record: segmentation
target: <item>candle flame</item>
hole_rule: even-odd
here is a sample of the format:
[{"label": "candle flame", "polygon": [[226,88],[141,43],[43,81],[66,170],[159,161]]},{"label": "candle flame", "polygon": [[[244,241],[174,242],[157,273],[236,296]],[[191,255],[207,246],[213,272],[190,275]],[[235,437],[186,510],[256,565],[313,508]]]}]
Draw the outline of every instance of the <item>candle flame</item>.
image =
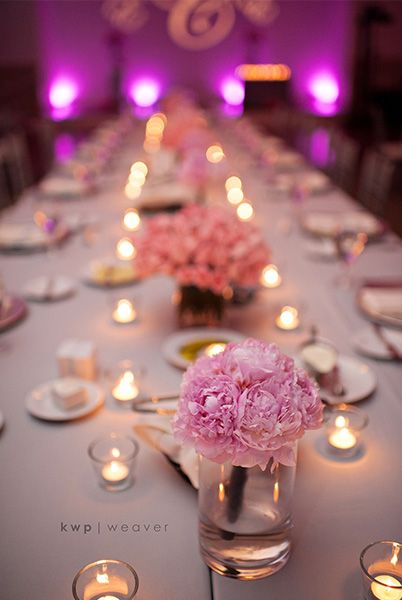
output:
[{"label": "candle flame", "polygon": [[349,423],[348,419],[341,415],[339,416],[337,416],[335,420],[335,426],[338,428],[342,428],[347,427]]},{"label": "candle flame", "polygon": [[249,202],[245,201],[239,204],[237,208],[237,214],[239,219],[244,221],[248,221],[252,218],[254,214],[254,210],[252,205]]},{"label": "candle flame", "polygon": [[206,153],[206,157],[209,162],[214,163],[218,163],[222,161],[225,156],[223,149],[220,145],[216,144],[217,145],[212,145],[207,149]]},{"label": "candle flame", "polygon": [[243,201],[244,197],[243,191],[239,188],[237,187],[233,187],[227,191],[227,198],[228,202],[234,205],[240,204]]},{"label": "candle flame", "polygon": [[241,189],[242,187],[242,183],[241,179],[237,176],[231,176],[226,179],[225,183],[225,187],[227,191],[227,192],[232,189]]},{"label": "candle flame", "polygon": [[101,584],[108,584],[109,582],[109,577],[107,573],[106,572],[104,573],[97,573],[96,578],[97,582]]},{"label": "candle flame", "polygon": [[134,374],[130,371],[125,371],[122,377],[122,382],[129,384],[133,383],[134,381]]},{"label": "candle flame", "polygon": [[287,306],[282,309],[281,314],[281,320],[284,324],[288,325],[291,324],[298,315],[298,311],[294,308],[289,306]]},{"label": "candle flame", "polygon": [[125,260],[133,259],[137,253],[136,249],[130,239],[126,238],[123,238],[118,241],[116,248],[116,251],[119,258]]},{"label": "candle flame", "polygon": [[120,450],[117,448],[112,448],[111,453],[114,458],[116,458],[120,457]]},{"label": "candle flame", "polygon": [[141,220],[137,210],[133,209],[128,209],[125,213],[123,220],[124,227],[128,230],[133,231],[137,229],[139,227]]}]

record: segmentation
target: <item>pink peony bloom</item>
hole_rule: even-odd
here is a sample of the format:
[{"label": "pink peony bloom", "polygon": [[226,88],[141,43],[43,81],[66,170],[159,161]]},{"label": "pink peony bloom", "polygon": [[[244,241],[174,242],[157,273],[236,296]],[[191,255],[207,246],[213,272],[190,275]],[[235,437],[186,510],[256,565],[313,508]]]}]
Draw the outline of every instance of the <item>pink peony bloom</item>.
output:
[{"label": "pink peony bloom", "polygon": [[145,234],[136,236],[137,259],[135,264],[139,275],[143,277],[160,272],[174,276],[180,285],[193,285],[203,289],[209,289],[220,295],[226,287],[231,284],[250,286],[257,284],[263,267],[269,262],[269,250],[262,238],[260,231],[251,223],[241,222],[230,208],[217,206],[202,206],[190,205],[173,215],[159,215],[150,220]]},{"label": "pink peony bloom", "polygon": [[179,406],[173,421],[174,436],[183,443],[192,445],[197,452],[218,463],[231,461],[233,465],[247,467],[258,465],[264,469],[270,460],[290,466],[295,464],[294,447],[297,440],[301,438],[306,430],[320,427],[322,419],[322,407],[317,386],[302,369],[295,367],[293,360],[282,353],[276,345],[249,339],[239,344],[230,343],[221,354],[211,357],[202,357],[189,367],[183,377]]}]

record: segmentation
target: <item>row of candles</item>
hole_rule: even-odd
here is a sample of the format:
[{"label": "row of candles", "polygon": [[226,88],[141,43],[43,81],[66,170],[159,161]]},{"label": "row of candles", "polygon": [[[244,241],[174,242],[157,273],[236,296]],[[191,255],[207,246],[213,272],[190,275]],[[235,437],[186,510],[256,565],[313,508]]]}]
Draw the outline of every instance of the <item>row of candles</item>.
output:
[{"label": "row of candles", "polygon": [[[73,595],[76,600],[130,600],[136,596],[139,584],[137,574],[131,565],[119,560],[102,560],[85,566],[76,576],[73,583]],[[398,560],[401,544],[394,542],[377,542],[364,549],[360,558],[363,575],[364,592],[366,600],[402,600],[402,568]],[[110,491],[119,491],[132,486],[135,461],[138,451],[138,445],[134,439],[116,434],[111,434],[92,443],[88,449],[101,486]],[[367,418],[361,410],[344,404],[329,410],[326,422],[326,434],[328,446],[335,455],[348,458],[355,455],[360,445],[360,433],[367,423]],[[131,405],[140,395],[140,372],[127,360],[119,366],[120,371],[113,383],[111,392],[114,399],[122,405]],[[234,175],[226,179],[225,186],[228,202],[236,207],[238,217],[242,220],[250,220],[254,215],[253,205],[245,199],[240,178]],[[147,124],[144,149],[150,152],[159,148],[166,123],[162,115],[153,115]],[[132,165],[125,191],[130,200],[138,197],[145,182],[148,170],[144,162],[138,161]],[[112,315],[113,320],[118,323],[131,323],[137,319],[137,311],[133,301],[122,297],[115,304]],[[295,330],[300,324],[299,311],[291,306],[283,306],[275,320],[277,327],[284,330]],[[263,269],[260,282],[265,288],[275,288],[282,284],[282,278],[276,265],[270,264]],[[116,247],[116,255],[123,260],[132,260],[136,254],[135,246],[129,238],[121,238]],[[131,233],[140,227],[140,217],[135,208],[126,209],[123,219],[123,227]],[[218,143],[207,149],[206,156],[210,163],[220,163],[225,157],[222,147]],[[212,356],[224,350],[226,343],[211,343],[204,350],[205,354]]]},{"label": "row of candles", "polygon": [[[75,600],[133,600],[137,594],[139,587],[139,578],[134,568],[129,564],[120,560],[106,559],[88,564],[79,571],[73,580],[72,591]],[[399,560],[399,556],[402,544],[392,541],[380,541],[369,545],[361,552],[360,561],[364,598],[366,600],[402,600],[402,565]]]}]

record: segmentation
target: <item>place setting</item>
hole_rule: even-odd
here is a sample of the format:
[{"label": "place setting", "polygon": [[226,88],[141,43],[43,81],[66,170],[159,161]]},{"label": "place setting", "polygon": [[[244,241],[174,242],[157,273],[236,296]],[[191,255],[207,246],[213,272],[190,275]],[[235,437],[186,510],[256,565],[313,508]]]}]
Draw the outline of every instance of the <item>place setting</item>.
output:
[{"label": "place setting", "polygon": [[0,332],[6,330],[24,319],[28,311],[28,308],[23,298],[7,291],[0,281]]}]

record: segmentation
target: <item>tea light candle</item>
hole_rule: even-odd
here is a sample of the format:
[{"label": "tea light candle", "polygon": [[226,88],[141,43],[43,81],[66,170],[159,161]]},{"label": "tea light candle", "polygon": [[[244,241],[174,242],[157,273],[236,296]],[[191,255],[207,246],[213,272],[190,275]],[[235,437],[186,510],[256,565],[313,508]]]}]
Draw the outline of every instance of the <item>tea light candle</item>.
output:
[{"label": "tea light candle", "polygon": [[279,286],[282,282],[282,278],[279,273],[277,266],[273,264],[268,264],[263,270],[261,275],[260,282],[264,287],[271,288],[275,288]]},{"label": "tea light candle", "polygon": [[133,600],[137,593],[139,585],[139,581],[138,576],[132,566],[119,560],[110,559],[106,559],[91,563],[82,568],[76,575],[73,581],[72,590],[74,600],[122,600],[123,598],[127,600]]},{"label": "tea light candle", "polygon": [[205,348],[204,353],[209,357],[213,357],[222,352],[223,352],[227,344],[223,342],[216,342],[210,344]]},{"label": "tea light candle", "polygon": [[224,159],[225,155],[223,149],[220,145],[216,144],[209,146],[206,152],[206,157],[209,162],[214,163],[218,163],[222,161]]},{"label": "tea light candle", "polygon": [[245,201],[240,203],[237,208],[237,214],[239,219],[245,221],[251,220],[252,219],[254,215],[254,211],[253,207],[250,202]]},{"label": "tea light candle", "polygon": [[123,219],[123,226],[126,230],[131,231],[135,231],[140,227],[141,221],[138,211],[131,208],[126,210]]},{"label": "tea light candle", "polygon": [[394,577],[389,575],[379,575],[374,577],[376,581],[372,582],[371,586],[371,590],[375,598],[381,600],[402,600],[402,586],[400,582]]},{"label": "tea light candle", "polygon": [[139,394],[139,390],[136,384],[134,375],[132,371],[126,370],[115,385],[112,390],[112,394],[115,399],[123,402],[128,401],[134,400]]},{"label": "tea light candle", "polygon": [[125,194],[126,195],[128,199],[133,200],[137,199],[141,195],[142,189],[142,187],[136,183],[128,182],[124,188]]},{"label": "tea light candle", "polygon": [[148,173],[148,168],[146,164],[142,161],[137,161],[132,164],[130,169],[130,173],[134,174],[137,173],[142,173],[146,176]]},{"label": "tea light candle", "polygon": [[131,240],[127,238],[123,238],[118,241],[116,248],[116,254],[120,259],[125,260],[131,260],[136,256],[137,252],[135,247]]},{"label": "tea light candle", "polygon": [[134,305],[130,300],[126,299],[119,299],[117,304],[112,313],[112,317],[115,322],[124,324],[133,322],[136,319],[137,315]]},{"label": "tea light candle", "polygon": [[329,444],[335,448],[343,450],[348,450],[356,446],[357,440],[357,436],[353,433],[349,427],[349,423],[348,419],[341,415],[338,415],[335,420],[335,430],[329,434],[328,439]]},{"label": "tea light candle", "polygon": [[102,468],[101,474],[105,481],[109,483],[120,483],[124,481],[129,475],[129,470],[128,466],[121,462],[122,461],[114,460],[105,464]]},{"label": "tea light candle", "polygon": [[142,186],[145,184],[146,176],[143,172],[139,171],[130,172],[128,179],[128,182],[135,185]]},{"label": "tea light candle", "polygon": [[244,197],[243,191],[239,188],[232,188],[228,190],[227,194],[227,198],[228,202],[234,205],[240,204],[243,201]]},{"label": "tea light candle", "polygon": [[242,183],[241,179],[237,176],[231,176],[226,179],[225,184],[225,188],[227,192],[232,189],[237,189],[235,188],[241,189],[242,187]]},{"label": "tea light candle", "polygon": [[278,328],[285,330],[294,330],[299,326],[300,322],[297,309],[293,307],[289,306],[284,306],[281,310],[280,314],[276,317],[275,322]]}]

